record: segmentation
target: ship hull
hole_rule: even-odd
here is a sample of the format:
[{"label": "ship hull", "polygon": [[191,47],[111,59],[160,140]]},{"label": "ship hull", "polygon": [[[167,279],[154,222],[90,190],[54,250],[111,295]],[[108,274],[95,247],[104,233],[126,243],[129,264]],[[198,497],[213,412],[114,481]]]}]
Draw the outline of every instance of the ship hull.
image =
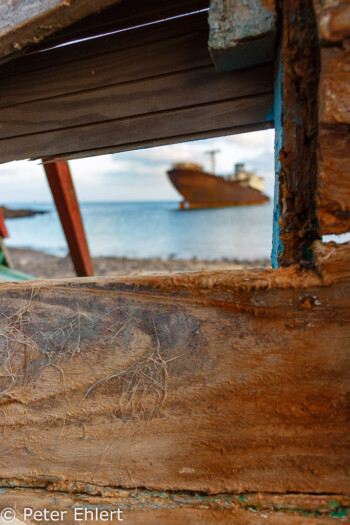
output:
[{"label": "ship hull", "polygon": [[167,171],[170,180],[175,187],[183,197],[184,201],[180,205],[181,208],[199,208],[218,207],[248,205],[259,205],[268,202],[269,198],[259,191],[242,185],[238,182],[226,180],[222,177],[209,174],[199,170],[180,168]]}]

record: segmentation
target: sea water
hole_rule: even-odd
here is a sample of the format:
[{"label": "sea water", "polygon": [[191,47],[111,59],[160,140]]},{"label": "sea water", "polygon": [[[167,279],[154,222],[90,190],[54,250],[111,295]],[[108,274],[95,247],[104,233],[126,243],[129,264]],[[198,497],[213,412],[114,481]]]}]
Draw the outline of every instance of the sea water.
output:
[{"label": "sea water", "polygon": [[[113,256],[137,258],[157,257],[162,258],[190,259],[194,258],[211,260],[220,259],[252,260],[262,258],[269,258],[272,244],[272,202],[259,206],[247,206],[192,210],[179,210],[178,202],[141,202],[87,203],[82,202],[80,207],[91,253],[94,256]],[[64,257],[69,252],[58,216],[53,203],[11,203],[10,208],[27,208],[49,212],[31,217],[6,220],[10,236],[6,241],[7,246],[31,248]]]}]

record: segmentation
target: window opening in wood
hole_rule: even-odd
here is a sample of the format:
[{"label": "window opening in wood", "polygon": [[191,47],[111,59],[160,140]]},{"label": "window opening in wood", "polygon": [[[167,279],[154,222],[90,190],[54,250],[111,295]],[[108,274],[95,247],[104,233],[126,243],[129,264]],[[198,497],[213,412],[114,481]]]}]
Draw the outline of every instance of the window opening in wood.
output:
[{"label": "window opening in wood", "polygon": [[[273,153],[274,129],[235,135],[70,161],[70,165],[96,275],[131,274],[174,271],[252,268],[265,268],[270,266],[274,180]],[[0,179],[2,184],[3,204],[12,209],[39,211],[35,216],[7,220],[10,237],[6,241],[15,268],[39,277],[56,278],[75,276],[65,239],[42,166],[35,162],[21,161],[0,166]],[[168,170],[174,182],[169,181]],[[257,205],[247,205],[255,200]]]}]

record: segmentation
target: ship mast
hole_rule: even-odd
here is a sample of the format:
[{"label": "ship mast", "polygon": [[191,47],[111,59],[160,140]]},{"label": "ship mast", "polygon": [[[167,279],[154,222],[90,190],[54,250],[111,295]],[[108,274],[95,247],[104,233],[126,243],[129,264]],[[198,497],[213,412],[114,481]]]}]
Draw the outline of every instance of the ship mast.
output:
[{"label": "ship mast", "polygon": [[211,172],[214,176],[216,174],[215,165],[215,155],[221,151],[219,150],[211,150],[204,152],[208,154],[209,154],[211,158]]}]

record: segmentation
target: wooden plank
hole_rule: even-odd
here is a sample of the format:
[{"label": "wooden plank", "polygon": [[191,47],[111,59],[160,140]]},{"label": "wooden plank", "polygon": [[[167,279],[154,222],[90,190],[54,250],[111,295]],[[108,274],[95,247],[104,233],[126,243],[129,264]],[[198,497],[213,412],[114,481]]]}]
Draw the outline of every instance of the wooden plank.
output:
[{"label": "wooden plank", "polygon": [[[192,133],[180,136],[158,138],[151,141],[144,140],[137,143],[120,145],[118,147],[118,152],[129,151],[135,149],[153,147],[191,141],[228,135],[246,133],[273,128],[274,124],[273,119],[247,125],[239,126],[231,128],[219,128],[203,132]],[[46,157],[45,162],[53,162],[59,160],[68,160],[82,158],[86,157],[86,155],[101,155],[111,153],[111,147],[103,148],[90,149],[87,154],[85,150],[72,153],[66,153],[56,156]]]},{"label": "wooden plank", "polygon": [[0,140],[0,163],[22,158],[41,158],[49,156],[55,156],[84,151],[86,157],[91,149],[102,148],[107,149],[111,152],[116,152],[121,148],[136,149],[141,142],[152,146],[156,140],[166,138],[169,143],[179,141],[186,137],[195,134],[204,134],[208,131],[217,132],[221,129],[226,128],[233,132],[235,127],[252,124],[258,125],[260,122],[271,121],[270,110],[273,104],[273,93],[214,103],[188,108],[166,111],[144,116],[109,121],[92,125],[78,126],[61,130],[47,132]]},{"label": "wooden plank", "polygon": [[27,486],[69,481],[124,488],[147,487],[151,490],[203,491],[209,494],[250,491],[346,494],[349,490],[349,444],[347,395],[349,390],[350,282],[348,271],[341,279],[292,267],[278,270],[179,274],[133,278],[87,279],[2,285],[0,289],[1,355],[6,367],[2,372],[0,452],[2,456],[1,477]]},{"label": "wooden plank", "polygon": [[202,39],[198,39],[198,35],[187,35],[157,43],[145,44],[143,51],[143,60],[139,61],[140,47],[130,48],[113,53],[106,54],[103,59],[99,56],[91,58],[85,58],[80,61],[31,72],[20,77],[15,76],[2,80],[3,94],[1,98],[0,107],[4,107],[44,99],[50,99],[57,96],[71,94],[78,92],[92,90],[167,74],[211,65],[209,55]]},{"label": "wooden plank", "polygon": [[350,112],[349,108],[350,88],[350,50],[345,50],[341,48],[335,48],[323,48],[321,51],[321,70],[319,92],[320,105],[319,114],[320,123],[330,125],[335,124],[350,124]]},{"label": "wooden plank", "polygon": [[[101,513],[107,510],[107,514],[102,514],[102,518],[107,517],[109,523],[120,523],[119,518],[129,525],[150,525],[159,524],[170,525],[187,524],[213,525],[219,523],[223,525],[267,525],[271,524],[286,525],[319,525],[321,520],[322,525],[330,525],[338,522],[337,517],[344,523],[350,505],[347,497],[336,495],[315,496],[311,495],[285,495],[251,494],[231,495],[227,494],[213,495],[174,493],[159,493],[146,490],[133,490],[129,491],[107,488],[90,486],[89,493],[68,493],[64,490],[56,491],[51,483],[50,490],[21,488],[5,488],[0,496],[0,507],[10,507],[16,509],[17,518],[23,522],[28,522],[31,512],[47,510],[47,519],[59,517],[61,524],[74,525],[78,520],[74,518],[83,517],[86,510]],[[24,509],[26,509],[26,520],[24,521]],[[92,517],[88,512],[86,517]],[[52,512],[59,512],[58,516]]]},{"label": "wooden plank", "polygon": [[43,164],[55,203],[69,248],[70,254],[77,276],[82,277],[94,276],[94,272],[81,215],[78,201],[76,195],[74,186],[68,163],[66,162],[57,162],[48,164]]},{"label": "wooden plank", "polygon": [[325,2],[322,0],[313,0],[318,26],[319,38],[322,45],[335,44],[344,40],[350,36],[350,8],[348,0],[338,0],[335,2],[329,1]]},{"label": "wooden plank", "polygon": [[[77,67],[77,62],[99,56],[99,61],[91,63],[90,70],[96,68],[102,59],[108,59],[109,55],[120,51],[139,47],[137,56],[138,62],[141,56],[152,56],[156,60],[156,49],[160,52],[164,41],[179,37],[196,34],[198,39],[202,40],[202,50],[207,58],[206,64],[211,63],[207,46],[208,29],[207,18],[205,12],[194,15],[157,24],[156,31],[152,25],[128,31],[125,31],[95,39],[81,42],[40,52],[32,52],[0,66],[0,77],[3,83],[6,78],[13,76],[21,77],[26,73],[31,73],[41,70],[48,70],[53,69],[61,74],[61,69],[57,69],[60,65],[74,62],[75,71]],[[115,61],[110,64],[114,69],[121,70],[120,66],[116,68],[116,64],[122,57],[115,55]],[[145,45],[157,42],[157,48],[144,49]],[[121,64],[123,68],[127,66],[127,61]],[[191,42],[190,47],[195,44]]]},{"label": "wooden plank", "polygon": [[60,97],[50,97],[43,100],[21,104],[20,108],[11,106],[0,110],[0,119],[2,123],[0,138],[4,138],[41,132],[100,122],[201,104],[241,97],[265,93],[271,93],[273,89],[273,63],[230,73],[218,74],[212,65],[206,67],[149,79],[125,83],[95,90],[91,90]]},{"label": "wooden plank", "polygon": [[67,2],[64,0],[19,0],[14,3],[1,0],[0,7],[1,11],[0,24],[0,57],[4,56],[22,48],[30,43],[38,42],[47,35],[80,19],[88,15],[115,3],[118,0],[95,0],[93,3],[88,0],[71,0]]},{"label": "wooden plank", "polygon": [[317,191],[317,197],[318,209],[317,214],[322,234],[340,234],[350,231],[350,138],[349,127],[345,125],[340,125],[329,127],[321,127],[319,131],[319,169]]},{"label": "wooden plank", "polygon": [[169,3],[164,3],[159,0],[148,0],[146,4],[143,0],[134,0],[131,2],[121,2],[81,20],[49,36],[42,42],[39,45],[35,46],[35,50],[44,49],[48,47],[60,45],[72,39],[90,38],[102,34],[153,22],[159,20],[165,19],[204,9],[209,8],[209,0],[176,0]]},{"label": "wooden plank", "polygon": [[255,65],[273,60],[275,56],[275,43],[277,14],[275,0],[210,0],[209,25],[210,29],[209,38],[209,49],[216,67],[220,71],[226,71]]},{"label": "wooden plank", "polygon": [[[10,155],[9,143],[1,142],[7,160],[21,149],[24,158],[37,156],[61,158],[87,154],[91,151],[119,151],[159,143],[177,142],[203,136],[239,131],[252,126],[257,129],[271,125],[272,64],[266,65],[257,68],[224,75],[215,75],[207,50],[206,22],[202,15],[196,16],[190,21],[173,21],[162,24],[155,43],[152,30],[143,28],[137,37],[118,35],[108,53],[103,55],[106,43],[83,43],[82,49],[73,56],[66,50],[55,50],[36,55],[33,71],[25,73],[19,68],[18,75],[3,76],[2,104],[9,107],[0,111],[3,124],[1,137],[17,136],[19,141]],[[47,68],[47,55],[58,58],[58,65]],[[61,136],[51,134],[44,138],[43,131],[56,132]],[[229,100],[241,95],[245,97],[233,103]],[[214,109],[213,101],[225,101]],[[139,60],[141,42],[144,61]],[[145,114],[146,121],[138,120],[138,116]],[[93,55],[81,58],[82,51]],[[153,40],[146,44],[151,32]],[[101,126],[92,133],[92,126]],[[119,68],[114,67],[117,61]]]}]

